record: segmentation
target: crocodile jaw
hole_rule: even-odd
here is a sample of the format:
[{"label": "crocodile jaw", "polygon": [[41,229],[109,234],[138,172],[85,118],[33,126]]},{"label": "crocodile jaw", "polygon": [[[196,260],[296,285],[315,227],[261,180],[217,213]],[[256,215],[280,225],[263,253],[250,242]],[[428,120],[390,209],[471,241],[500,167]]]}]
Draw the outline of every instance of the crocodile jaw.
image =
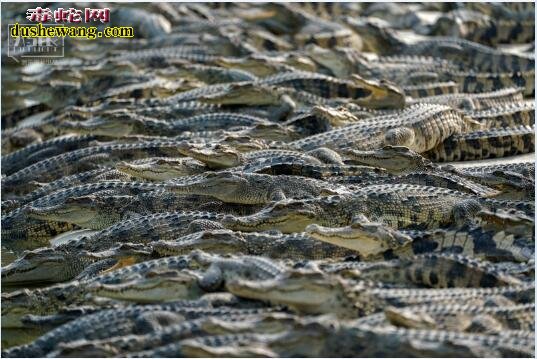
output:
[{"label": "crocodile jaw", "polygon": [[72,223],[82,225],[93,220],[97,214],[90,208],[78,206],[71,206],[63,204],[58,204],[60,205],[45,207],[32,207],[28,208],[28,213],[29,217],[38,219],[55,221]]},{"label": "crocodile jaw", "polygon": [[133,282],[114,285],[104,284],[98,284],[87,289],[99,296],[110,298],[137,302],[140,303],[151,303],[163,301],[171,301],[179,299],[192,299],[197,298],[204,293],[197,286],[197,281],[195,277],[188,278],[160,278],[156,277],[148,279],[143,279]]},{"label": "crocodile jaw", "polygon": [[7,285],[15,285],[44,282],[56,282],[61,280],[66,269],[63,261],[52,260],[36,264],[30,263],[27,261],[23,261],[26,263],[18,262],[20,263],[14,262],[7,266],[2,268],[1,278],[2,276],[2,284]]},{"label": "crocodile jaw", "polygon": [[382,227],[371,232],[352,227],[332,228],[324,227],[314,224],[307,226],[305,231],[310,234],[315,239],[342,247],[357,251],[361,256],[366,257],[384,252],[389,249],[397,248],[412,242],[411,238],[403,235],[395,231]]},{"label": "crocodile jaw", "polygon": [[226,228],[247,232],[251,232],[269,230],[278,230],[284,233],[302,232],[310,224],[316,222],[314,216],[309,214],[304,214],[296,212],[290,215],[285,215],[277,217],[273,217],[269,215],[257,214],[236,218],[225,217],[223,223]]},{"label": "crocodile jaw", "polygon": [[257,281],[237,280],[226,282],[226,287],[232,294],[250,299],[267,300],[273,304],[286,305],[307,313],[318,313],[326,311],[330,311],[330,306],[325,306],[326,303],[333,302],[335,294],[327,288],[324,290],[315,290],[315,287],[310,288],[306,285],[286,285],[282,286],[278,280],[268,280],[261,282]]}]

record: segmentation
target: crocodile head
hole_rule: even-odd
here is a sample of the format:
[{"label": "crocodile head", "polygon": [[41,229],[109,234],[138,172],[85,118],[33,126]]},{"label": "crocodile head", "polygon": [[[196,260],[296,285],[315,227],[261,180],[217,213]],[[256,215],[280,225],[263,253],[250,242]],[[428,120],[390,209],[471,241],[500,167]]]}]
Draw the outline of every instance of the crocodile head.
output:
[{"label": "crocodile head", "polygon": [[175,241],[159,241],[152,243],[153,250],[160,255],[170,256],[187,254],[196,249],[199,249],[210,253],[219,254],[226,254],[231,253],[246,252],[247,243],[244,239],[237,235],[233,231],[227,230],[213,230],[211,231],[204,231],[198,232],[182,237]]},{"label": "crocodile head", "polygon": [[388,227],[380,223],[366,222],[354,222],[349,226],[337,228],[329,228],[313,224],[306,227],[306,232],[314,238],[325,242],[357,251],[361,256],[366,257],[379,254],[391,249],[396,249],[406,245],[412,242],[412,238]]},{"label": "crocodile head", "polygon": [[78,281],[70,281],[72,282],[58,284],[44,288],[32,289],[22,289],[7,293],[2,293],[1,300],[2,327],[25,327],[25,324],[21,323],[21,316],[28,314],[41,315],[50,314],[63,307],[71,304],[82,297],[84,292],[82,287]]},{"label": "crocodile head", "polygon": [[241,153],[254,151],[257,150],[266,149],[267,147],[263,140],[263,139],[254,138],[244,134],[233,133],[226,136],[219,140],[219,144],[224,146],[228,146],[235,149]]},{"label": "crocodile head", "polygon": [[280,93],[277,89],[277,87],[271,86],[261,86],[258,84],[249,82],[247,83],[239,83],[230,85],[230,87],[224,91],[215,94],[203,96],[198,99],[199,101],[212,104],[233,105],[255,105],[259,106],[268,105],[274,105],[279,103]]},{"label": "crocodile head", "polygon": [[345,51],[337,48],[333,49],[329,49],[317,46],[317,45],[310,44],[305,47],[305,51],[309,54],[314,61],[331,70],[331,71],[336,77],[347,78],[353,71],[354,65],[353,63]]},{"label": "crocodile head", "polygon": [[437,324],[431,316],[424,312],[417,311],[413,311],[409,308],[396,308],[390,306],[385,309],[384,313],[387,320],[392,324],[396,326],[401,327],[417,329],[437,329]]},{"label": "crocodile head", "polygon": [[359,34],[363,42],[363,51],[367,52],[371,52],[379,54],[385,54],[389,53],[401,45],[401,41],[397,39],[395,34],[387,21],[373,17],[345,17],[344,20],[350,27],[354,31]]},{"label": "crocodile head", "polygon": [[238,217],[230,216],[225,216],[221,223],[227,228],[248,232],[271,230],[278,230],[284,233],[302,232],[310,224],[317,223],[325,218],[322,217],[322,210],[306,201],[300,200],[282,200],[269,207],[249,216]]},{"label": "crocodile head", "polygon": [[248,204],[253,204],[266,203],[268,199],[262,194],[265,193],[264,188],[255,188],[256,183],[251,182],[246,175],[229,171],[223,171],[219,172],[212,172],[208,173],[202,178],[194,183],[174,184],[169,190],[181,194],[190,194],[210,196],[214,197],[224,202]]},{"label": "crocodile head", "polygon": [[11,328],[24,327],[20,320],[23,315],[32,313],[33,308],[35,304],[33,302],[35,298],[35,292],[28,289],[22,289],[11,292],[3,292],[1,295],[1,300],[2,304],[1,308],[2,320],[2,328]]},{"label": "crocodile head", "polygon": [[266,301],[274,305],[284,305],[300,313],[317,314],[333,313],[339,317],[347,317],[355,315],[354,302],[347,294],[348,284],[341,278],[337,276],[329,276],[318,271],[310,270],[294,270],[272,279],[261,281],[254,281],[237,279],[228,281],[226,287],[231,293],[241,297]]},{"label": "crocodile head", "polygon": [[89,195],[88,196],[70,197],[60,204],[44,207],[28,207],[28,217],[39,219],[62,222],[72,223],[80,226],[84,228],[97,229],[105,228],[120,220],[120,209],[124,207],[130,203],[131,196],[110,196],[104,197]]},{"label": "crocodile head", "polygon": [[177,148],[182,155],[191,157],[202,162],[211,168],[218,169],[229,168],[238,166],[243,163],[243,158],[240,152],[226,145],[217,145],[211,148],[199,148],[195,145],[185,142],[181,143]]},{"label": "crocodile head", "polygon": [[199,276],[192,272],[182,272],[171,270],[167,271],[151,271],[145,274],[143,278],[136,278],[128,282],[116,284],[107,284],[95,282],[87,286],[87,291],[97,296],[130,301],[141,303],[149,303],[171,301],[182,299],[193,299],[198,298],[204,293],[198,286]]},{"label": "crocodile head", "polygon": [[393,146],[389,145],[379,149],[368,151],[362,151],[351,149],[347,150],[345,153],[349,158],[362,164],[384,168],[389,171],[394,173],[398,173],[430,166],[431,162],[419,154],[403,146]]},{"label": "crocodile head", "polygon": [[369,92],[367,96],[353,99],[353,103],[370,108],[403,108],[405,105],[405,97],[404,92],[395,85],[385,80],[378,81],[365,79],[353,73],[351,76],[352,83],[358,88],[367,90]]},{"label": "crocodile head", "polygon": [[51,248],[38,248],[38,249],[23,252],[22,256],[17,259],[8,265],[2,268],[1,275],[3,285],[19,285],[32,283],[53,282],[57,282],[70,279],[68,271],[69,256],[65,252]]},{"label": "crocodile head", "polygon": [[121,137],[135,133],[141,122],[137,119],[130,116],[108,116],[105,118],[97,117],[84,121],[70,121],[66,120],[59,123],[58,128],[82,134],[87,134],[100,135],[110,137]]},{"label": "crocodile head", "polygon": [[138,178],[146,179],[154,181],[163,181],[189,175],[197,174],[203,172],[204,166],[203,164],[195,160],[187,158],[156,158],[140,163],[119,162],[121,163],[116,164],[116,169],[131,176]]}]

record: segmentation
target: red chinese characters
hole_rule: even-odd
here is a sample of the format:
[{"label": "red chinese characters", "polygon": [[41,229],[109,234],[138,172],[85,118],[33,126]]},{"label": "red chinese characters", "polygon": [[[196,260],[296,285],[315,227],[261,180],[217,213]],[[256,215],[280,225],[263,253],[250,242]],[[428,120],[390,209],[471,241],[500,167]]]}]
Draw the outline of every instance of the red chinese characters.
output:
[{"label": "red chinese characters", "polygon": [[110,20],[110,10],[109,8],[97,9],[85,8],[85,22],[94,21],[100,20],[103,23],[108,23]]},{"label": "red chinese characters", "polygon": [[27,17],[26,17],[29,21],[36,22],[42,22],[40,23],[52,21],[53,16],[52,11],[48,8],[42,9],[44,8],[38,7],[34,9],[28,9],[26,13]]}]

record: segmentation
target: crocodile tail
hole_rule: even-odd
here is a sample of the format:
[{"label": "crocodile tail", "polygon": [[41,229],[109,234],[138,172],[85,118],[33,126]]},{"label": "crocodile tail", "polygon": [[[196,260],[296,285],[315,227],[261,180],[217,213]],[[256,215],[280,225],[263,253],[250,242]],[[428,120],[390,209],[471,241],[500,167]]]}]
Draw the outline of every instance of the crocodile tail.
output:
[{"label": "crocodile tail", "polygon": [[535,203],[528,201],[520,201],[500,200],[492,199],[488,198],[484,200],[485,204],[492,210],[496,210],[504,208],[510,209],[514,209],[522,211],[528,215],[534,216],[535,211]]}]

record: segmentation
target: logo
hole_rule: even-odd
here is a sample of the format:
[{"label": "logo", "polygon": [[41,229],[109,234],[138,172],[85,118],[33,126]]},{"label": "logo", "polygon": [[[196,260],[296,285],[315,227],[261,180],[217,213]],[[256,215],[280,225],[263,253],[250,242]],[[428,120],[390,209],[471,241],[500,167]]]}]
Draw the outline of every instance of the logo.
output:
[{"label": "logo", "polygon": [[27,24],[8,24],[8,29],[9,33],[8,38],[8,56],[18,62],[21,60],[35,60],[51,58],[64,58],[64,37],[50,37],[46,36],[46,27],[53,26],[61,26],[54,24],[43,24],[35,31],[39,31],[43,30],[44,34],[39,34],[39,37],[26,37],[22,36],[20,26],[29,25]]}]

